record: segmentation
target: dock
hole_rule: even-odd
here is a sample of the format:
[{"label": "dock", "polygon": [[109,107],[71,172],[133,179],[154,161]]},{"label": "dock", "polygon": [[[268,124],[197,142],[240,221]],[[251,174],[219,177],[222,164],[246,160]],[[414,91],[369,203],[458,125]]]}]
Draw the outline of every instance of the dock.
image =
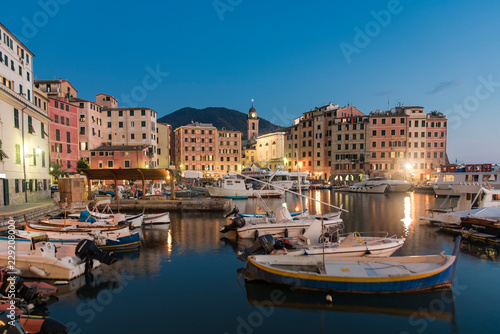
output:
[{"label": "dock", "polygon": [[151,199],[147,200],[129,199],[111,200],[110,206],[113,211],[134,211],[139,212],[143,210],[150,211],[212,211],[216,212],[221,211],[221,212],[230,210],[232,206],[232,199],[213,199],[209,198],[207,199],[189,199],[167,200],[163,199],[159,200]]}]

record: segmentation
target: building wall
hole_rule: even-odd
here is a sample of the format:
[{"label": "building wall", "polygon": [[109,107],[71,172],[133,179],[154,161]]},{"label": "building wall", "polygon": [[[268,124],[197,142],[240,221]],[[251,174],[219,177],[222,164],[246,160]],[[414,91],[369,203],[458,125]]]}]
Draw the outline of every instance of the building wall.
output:
[{"label": "building wall", "polygon": [[172,161],[171,158],[171,145],[172,129],[171,125],[162,123],[157,123],[157,168],[169,168]]},{"label": "building wall", "polygon": [[151,147],[148,152],[149,158],[145,164],[150,168],[156,168],[157,160],[156,116],[157,114],[154,110],[146,108],[102,108],[103,126],[103,136],[102,143],[108,143],[113,146],[124,145],[147,145]]},{"label": "building wall", "polygon": [[14,91],[16,93],[21,95],[29,101],[33,103],[33,53],[19,41],[17,39],[7,28],[0,23],[0,83]]},{"label": "building wall", "polygon": [[49,102],[49,116],[52,120],[49,131],[50,143],[50,157],[51,161],[56,163],[61,166],[68,173],[77,173],[76,165],[79,158],[79,146],[78,142],[79,138],[77,127],[77,107],[69,102],[69,99],[65,98],[54,99],[50,97]]},{"label": "building wall", "polygon": [[90,160],[90,150],[100,146],[103,140],[103,128],[102,107],[94,102],[79,99],[71,101],[76,107],[77,105],[78,123],[79,153],[79,159],[83,159],[89,162]]},{"label": "building wall", "polygon": [[[45,112],[0,84],[0,148],[6,154],[0,160],[0,172],[3,176],[0,180],[0,206],[16,204],[50,198],[49,151],[49,138],[45,134],[49,129],[50,120]],[[31,119],[31,127],[27,126]]]},{"label": "building wall", "polygon": [[180,127],[174,130],[175,152],[175,163],[176,167],[183,171],[188,170],[203,171],[208,176],[219,176],[226,173],[228,169],[237,172],[241,171],[241,132],[231,131],[218,131],[212,124],[194,123],[193,124]]},{"label": "building wall", "polygon": [[285,156],[285,145],[286,133],[281,131],[262,135],[256,138],[256,161],[264,161],[269,162],[269,166],[271,169],[275,169],[277,165],[283,165]]},{"label": "building wall", "polygon": [[98,151],[94,151],[90,152],[91,156],[90,164],[90,168],[96,169],[111,168],[147,168],[146,166],[149,162],[149,158],[147,155],[147,149],[140,149],[126,151],[104,151],[106,150]]},{"label": "building wall", "polygon": [[233,131],[217,131],[217,135],[218,135],[216,143],[217,147],[216,162],[218,163],[214,166],[214,170],[223,173],[229,171],[237,172],[241,172],[241,132]]},{"label": "building wall", "polygon": [[118,108],[118,100],[113,97],[113,96],[106,94],[101,93],[96,95],[96,99],[95,103],[103,107],[104,108]]},{"label": "building wall", "polygon": [[72,98],[77,97],[77,91],[68,80],[64,80],[60,78],[57,80],[35,80],[34,83],[37,88],[44,92],[50,97],[55,99],[60,98]]}]

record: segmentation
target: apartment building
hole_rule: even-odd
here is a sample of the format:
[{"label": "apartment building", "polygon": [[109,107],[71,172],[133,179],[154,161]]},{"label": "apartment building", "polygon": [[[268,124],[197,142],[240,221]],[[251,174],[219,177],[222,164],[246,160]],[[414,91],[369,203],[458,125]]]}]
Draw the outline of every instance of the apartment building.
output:
[{"label": "apartment building", "polygon": [[173,153],[171,147],[173,136],[172,127],[170,124],[162,123],[157,123],[157,168],[170,168],[173,163]]},{"label": "apartment building", "polygon": [[40,92],[33,93],[33,60],[34,54],[7,29],[4,25],[0,23],[0,181],[0,206],[5,206],[50,198],[49,149],[49,139],[48,132],[50,120],[48,113],[47,98]]},{"label": "apartment building", "polygon": [[[157,168],[157,135],[156,128],[157,112],[149,108],[140,107],[132,108],[120,108],[116,107],[112,108],[105,107],[101,109],[103,126],[102,129],[102,140],[101,145],[91,150],[90,158],[92,168],[100,163],[92,161],[94,157],[102,157],[99,152],[109,152],[109,147],[115,147],[124,146],[128,149],[124,152],[129,152],[131,147],[144,151],[145,157],[137,160],[140,164],[137,168]],[[119,160],[117,156],[108,156],[107,161],[113,161],[113,168],[125,168],[125,160]],[[101,94],[96,97],[96,102],[102,103],[101,96],[105,99],[110,96],[104,96]],[[114,105],[115,100],[110,98],[110,101],[103,101],[110,103],[107,105]],[[112,163],[103,161],[104,165]]]},{"label": "apartment building", "polygon": [[182,171],[188,170],[201,171],[208,177],[220,176],[230,171],[241,172],[241,132],[222,129],[218,130],[211,123],[202,123],[195,122],[181,127],[174,130],[175,152],[175,165]]}]

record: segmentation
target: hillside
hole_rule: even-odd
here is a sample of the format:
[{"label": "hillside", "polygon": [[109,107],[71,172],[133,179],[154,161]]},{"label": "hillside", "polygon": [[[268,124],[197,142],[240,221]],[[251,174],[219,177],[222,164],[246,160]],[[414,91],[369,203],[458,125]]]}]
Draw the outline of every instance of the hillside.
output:
[{"label": "hillside", "polygon": [[[220,107],[210,107],[203,109],[198,109],[189,107],[185,107],[162,117],[157,120],[160,123],[168,123],[175,129],[181,126],[190,124],[191,122],[212,123],[218,130],[223,128],[230,130],[241,131],[243,135],[243,139],[246,139],[247,129],[247,114],[236,110]],[[259,117],[259,134],[267,133],[275,130],[279,127],[264,119]]]}]

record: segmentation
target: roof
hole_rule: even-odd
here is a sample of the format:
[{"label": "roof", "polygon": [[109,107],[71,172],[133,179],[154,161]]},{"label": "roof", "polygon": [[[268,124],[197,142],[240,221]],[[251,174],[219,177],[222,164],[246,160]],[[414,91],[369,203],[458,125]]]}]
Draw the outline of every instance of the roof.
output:
[{"label": "roof", "polygon": [[89,102],[94,103],[94,102],[80,98],[76,97],[71,97],[70,100],[70,102]]},{"label": "roof", "polygon": [[150,147],[150,145],[101,145],[101,146],[88,150],[91,151],[141,151]]},{"label": "roof", "polygon": [[95,96],[98,96],[102,95],[113,98],[114,100],[118,100],[116,98],[111,95],[103,93],[100,93]]},{"label": "roof", "polygon": [[84,169],[78,170],[82,173],[86,175],[89,179],[112,180],[161,180],[166,179],[169,174],[167,169],[156,169],[139,168],[135,169]]},{"label": "roof", "polygon": [[101,110],[106,111],[112,111],[129,110],[151,110],[155,112],[157,112],[156,111],[150,108],[146,107],[123,107],[119,108],[104,108]]}]

